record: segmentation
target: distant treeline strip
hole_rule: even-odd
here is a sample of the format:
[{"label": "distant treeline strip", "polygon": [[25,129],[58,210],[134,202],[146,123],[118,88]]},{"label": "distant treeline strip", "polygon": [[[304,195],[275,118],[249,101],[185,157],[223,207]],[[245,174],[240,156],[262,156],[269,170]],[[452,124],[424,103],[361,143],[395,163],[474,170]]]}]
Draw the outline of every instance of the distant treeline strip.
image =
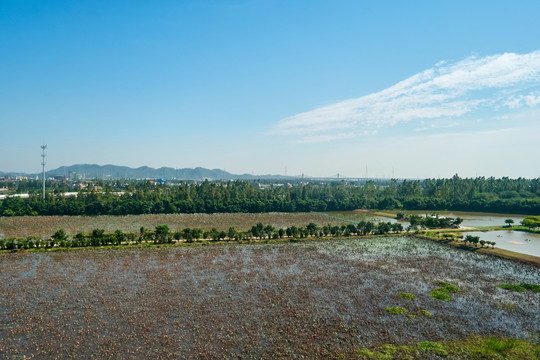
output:
[{"label": "distant treeline strip", "polygon": [[[118,181],[102,182],[102,190],[80,190],[78,197],[64,198],[57,189],[56,193],[48,193],[44,202],[38,193],[31,195],[29,199],[7,198],[0,205],[0,216],[53,215],[112,215],[178,213],[237,213],[333,211],[346,211],[361,208],[378,209],[431,210],[460,210],[536,214],[540,213],[540,179],[478,178],[463,179],[456,176],[449,179],[440,179],[392,181],[384,186],[369,182],[363,185],[345,182],[300,184],[293,186],[270,186],[260,190],[257,184],[246,181],[212,182],[206,181],[199,184],[184,183],[174,184],[153,184],[149,182],[122,184]],[[124,192],[120,196],[115,192]]]}]

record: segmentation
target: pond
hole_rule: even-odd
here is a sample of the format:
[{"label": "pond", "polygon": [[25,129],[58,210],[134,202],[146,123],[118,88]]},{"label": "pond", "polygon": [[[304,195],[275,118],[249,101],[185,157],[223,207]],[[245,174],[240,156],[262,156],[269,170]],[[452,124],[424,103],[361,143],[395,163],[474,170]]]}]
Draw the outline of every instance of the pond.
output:
[{"label": "pond", "polygon": [[[515,224],[519,224],[526,216],[526,215],[492,213],[472,212],[446,211],[417,210],[419,211],[404,211],[408,214],[416,214],[422,216],[433,213],[439,214],[442,217],[448,217],[455,218],[459,217],[463,219],[462,227],[474,227],[497,226],[505,225],[505,219],[512,219]],[[333,219],[338,219],[343,221],[357,223],[360,221],[385,222],[389,221],[393,223],[397,221],[397,220],[386,217],[374,215],[368,211],[354,211],[328,212],[321,213]],[[408,222],[404,221],[400,221],[405,227]]]},{"label": "pond", "polygon": [[496,242],[496,247],[507,250],[529,255],[540,256],[540,234],[529,233],[527,232],[506,230],[506,231],[483,231],[464,232],[463,235],[479,236],[481,240],[493,241]]},{"label": "pond", "polygon": [[435,212],[441,216],[455,218],[459,217],[463,219],[462,227],[474,227],[497,226],[505,225],[505,219],[512,219],[515,224],[519,224],[527,215],[506,214],[494,213],[472,212],[448,211],[432,211],[426,210],[424,211],[406,211],[406,213],[421,215],[429,214]]}]

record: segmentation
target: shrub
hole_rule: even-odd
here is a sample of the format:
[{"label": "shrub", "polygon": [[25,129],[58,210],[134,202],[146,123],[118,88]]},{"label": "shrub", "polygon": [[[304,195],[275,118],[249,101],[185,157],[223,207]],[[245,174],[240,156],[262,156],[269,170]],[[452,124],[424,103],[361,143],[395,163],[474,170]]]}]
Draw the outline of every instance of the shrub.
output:
[{"label": "shrub", "polygon": [[52,237],[55,241],[56,242],[61,242],[67,240],[67,236],[63,229],[58,229]]}]

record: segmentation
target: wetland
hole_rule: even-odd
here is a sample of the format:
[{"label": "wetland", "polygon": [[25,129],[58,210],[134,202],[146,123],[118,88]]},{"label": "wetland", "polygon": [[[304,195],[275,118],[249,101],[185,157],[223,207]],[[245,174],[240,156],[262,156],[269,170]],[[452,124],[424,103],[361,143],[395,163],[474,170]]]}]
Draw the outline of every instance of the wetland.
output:
[{"label": "wetland", "polygon": [[[540,275],[537,267],[449,247],[427,240],[408,237],[380,237],[356,239],[337,239],[292,243],[244,244],[180,247],[161,247],[109,250],[86,250],[63,252],[1,254],[0,269],[0,323],[0,354],[6,357],[71,358],[148,358],[217,358],[225,354],[231,358],[356,357],[360,349],[391,344],[409,345],[427,341],[456,340],[477,336],[503,336],[535,342],[539,342],[540,304],[538,292],[515,292],[499,288],[498,284],[540,283]],[[442,282],[456,287],[447,300],[433,298],[433,293]],[[432,354],[418,353],[418,357],[433,358]],[[386,308],[404,308],[393,314]],[[403,298],[402,293],[415,295]]]}]

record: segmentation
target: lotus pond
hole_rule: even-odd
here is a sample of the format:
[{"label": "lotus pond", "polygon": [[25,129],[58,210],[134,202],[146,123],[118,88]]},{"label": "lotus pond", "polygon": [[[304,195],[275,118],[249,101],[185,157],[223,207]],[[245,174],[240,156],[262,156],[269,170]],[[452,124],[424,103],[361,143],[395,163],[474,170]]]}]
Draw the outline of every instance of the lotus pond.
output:
[{"label": "lotus pond", "polygon": [[[540,283],[540,273],[538,268],[409,237],[384,238],[331,240],[285,243],[161,247],[109,250],[82,250],[61,252],[0,254],[0,358],[73,358],[295,358],[354,357],[358,349],[386,344],[408,344],[446,339],[461,339],[474,335],[500,335],[540,342],[540,292],[515,292],[499,288],[497,284]],[[442,300],[433,296],[438,291],[451,299]]]}]

